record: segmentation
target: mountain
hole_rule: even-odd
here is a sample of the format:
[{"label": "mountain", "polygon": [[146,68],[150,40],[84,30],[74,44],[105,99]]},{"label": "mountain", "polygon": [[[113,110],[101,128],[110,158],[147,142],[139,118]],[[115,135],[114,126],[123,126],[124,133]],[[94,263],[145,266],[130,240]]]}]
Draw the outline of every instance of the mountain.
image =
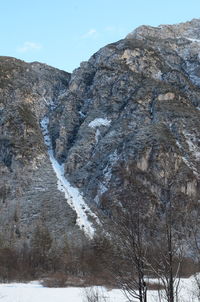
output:
[{"label": "mountain", "polygon": [[[0,116],[1,126],[0,149],[0,198],[0,230],[3,238],[19,244],[30,240],[38,224],[44,224],[56,240],[63,239],[66,234],[73,237],[79,235],[81,227],[88,236],[85,223],[97,229],[102,227],[96,216],[112,215],[116,205],[125,206],[127,198],[131,199],[134,191],[141,200],[147,200],[150,212],[154,206],[167,202],[167,191],[185,212],[189,206],[198,206],[198,199],[200,188],[200,127],[199,123],[200,113],[200,19],[195,19],[190,22],[173,25],[162,25],[158,27],[142,26],[133,31],[124,39],[106,46],[93,55],[88,62],[83,62],[71,75],[40,63],[26,63],[13,58],[0,57]],[[81,202],[81,207],[77,208],[76,200]]]}]

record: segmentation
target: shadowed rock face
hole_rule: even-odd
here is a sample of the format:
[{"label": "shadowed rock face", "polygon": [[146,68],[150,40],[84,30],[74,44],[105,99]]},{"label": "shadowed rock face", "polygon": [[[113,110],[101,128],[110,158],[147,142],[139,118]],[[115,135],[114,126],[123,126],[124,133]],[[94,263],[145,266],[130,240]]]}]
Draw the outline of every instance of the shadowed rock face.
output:
[{"label": "shadowed rock face", "polygon": [[0,169],[0,230],[1,236],[9,243],[15,244],[18,242],[22,243],[29,240],[37,226],[45,224],[54,237],[63,237],[68,230],[68,234],[76,231],[75,223],[76,219],[76,215],[67,204],[63,195],[57,189],[57,182],[45,148],[39,122],[44,115],[48,113],[50,106],[59,102],[59,96],[65,92],[68,86],[68,82],[70,78],[70,74],[37,62],[29,64],[9,57],[0,57]]},{"label": "shadowed rock face", "polygon": [[65,174],[69,180],[81,190],[86,201],[91,205],[102,209],[108,214],[118,202],[124,203],[131,196],[133,188],[141,198],[149,201],[149,205],[166,202],[166,191],[170,189],[174,199],[187,210],[188,206],[198,200],[200,175],[200,110],[200,41],[200,20],[194,20],[183,24],[161,26],[157,28],[143,26],[137,29],[124,39],[106,46],[93,55],[88,62],[84,62],[71,75],[39,63],[28,64],[12,58],[0,57],[0,118],[1,126],[0,149],[0,196],[2,200],[0,206],[0,228],[9,238],[26,239],[39,221],[43,221],[60,239],[66,231],[73,232],[76,216],[64,200],[64,196],[57,189],[55,175],[50,164],[44,144],[39,123],[43,115],[48,115],[50,120],[49,129],[56,158],[65,165]]}]

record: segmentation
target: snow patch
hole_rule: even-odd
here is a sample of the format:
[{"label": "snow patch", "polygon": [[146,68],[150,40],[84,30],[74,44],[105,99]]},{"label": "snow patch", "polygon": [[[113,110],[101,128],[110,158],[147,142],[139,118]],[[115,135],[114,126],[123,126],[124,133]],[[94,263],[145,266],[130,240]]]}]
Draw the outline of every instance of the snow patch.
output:
[{"label": "snow patch", "polygon": [[[0,297],[2,302],[14,302],[12,301],[21,302],[56,302],[54,301],[64,302],[68,301],[73,302],[82,302],[85,297],[85,289],[76,287],[58,288],[49,288],[43,287],[40,283],[35,281],[36,282],[24,283],[10,283],[0,284]],[[179,292],[179,301],[184,302],[199,302],[197,295],[198,289],[193,275],[192,277],[186,279],[182,278],[180,279]],[[107,302],[123,302],[127,300],[127,297],[125,297],[121,290],[117,289],[108,290],[103,287],[92,287],[95,289],[104,297]],[[154,291],[147,291],[147,298],[148,302],[158,302],[160,301],[158,292],[153,290]],[[151,283],[154,283],[158,280],[152,279],[147,280]],[[163,295],[163,290],[159,292]],[[166,301],[164,298],[162,301]]]},{"label": "snow patch", "polygon": [[71,208],[75,211],[77,215],[77,219],[76,223],[85,233],[87,235],[91,238],[94,236],[95,230],[92,224],[88,219],[88,215],[93,218],[99,225],[100,223],[98,218],[91,210],[85,202],[82,196],[77,188],[73,187],[65,177],[64,174],[64,165],[59,163],[54,156],[53,151],[51,140],[49,135],[48,128],[49,121],[48,117],[44,117],[41,122],[42,133],[44,137],[44,141],[48,149],[49,158],[57,178],[57,184],[58,190],[64,193],[67,201]]},{"label": "snow patch", "polygon": [[153,73],[152,75],[154,79],[158,80],[162,80],[162,76],[163,74],[159,69],[158,72]]},{"label": "snow patch", "polygon": [[98,143],[100,135],[101,135],[99,129],[97,129],[95,135],[95,139],[96,143]]},{"label": "snow patch", "polygon": [[105,185],[106,184],[101,183],[100,186],[100,192],[101,194],[105,193],[108,189]]},{"label": "snow patch", "polygon": [[[193,163],[188,161],[188,159],[184,156],[182,156],[182,159],[185,164],[190,168],[195,176],[199,177],[199,175],[197,170]],[[181,145],[177,140],[176,143],[176,144],[181,151],[183,150],[183,147]]]},{"label": "snow patch", "polygon": [[188,40],[192,42],[199,43],[200,43],[200,40],[199,39],[189,38],[185,38]]},{"label": "snow patch", "polygon": [[106,167],[104,168],[103,172],[105,180],[105,184],[109,182],[111,180],[112,174],[112,169],[115,164],[119,159],[119,157],[116,150],[114,152],[109,155],[108,159],[108,163]]},{"label": "snow patch", "polygon": [[109,155],[108,159],[108,163],[104,169],[103,170],[103,174],[104,178],[102,182],[99,184],[99,188],[98,189],[97,194],[94,199],[95,203],[98,204],[99,202],[99,196],[100,196],[105,193],[108,189],[108,186],[107,186],[111,179],[112,175],[112,170],[114,165],[119,159],[119,157],[116,150],[111,154]]},{"label": "snow patch", "polygon": [[40,124],[42,129],[42,131],[44,138],[45,145],[49,148],[47,149],[52,148],[51,144],[51,140],[49,136],[48,129],[49,119],[48,117],[44,117],[41,122]]},{"label": "snow patch", "polygon": [[51,109],[51,110],[56,108],[57,105],[55,104],[51,98],[46,98],[43,96],[42,98],[46,105],[50,107]]},{"label": "snow patch", "polygon": [[86,115],[81,111],[78,112],[81,118],[85,118]]},{"label": "snow patch", "polygon": [[[197,85],[199,88],[200,84],[200,78],[198,72],[200,65],[200,63],[198,62],[193,62],[187,58],[187,54],[186,53],[186,58],[184,58],[185,60],[186,66],[185,71],[188,73],[189,77],[193,84]],[[198,56],[199,58],[199,55]]]},{"label": "snow patch", "polygon": [[88,125],[89,127],[94,128],[102,126],[109,126],[111,122],[110,120],[102,118],[96,118],[95,120],[91,121]]},{"label": "snow patch", "polygon": [[184,135],[186,139],[186,143],[188,144],[189,150],[198,162],[199,160],[200,162],[200,149],[197,144],[200,143],[200,139],[196,138],[197,137],[193,134],[187,133],[189,132],[184,131],[183,134]]}]

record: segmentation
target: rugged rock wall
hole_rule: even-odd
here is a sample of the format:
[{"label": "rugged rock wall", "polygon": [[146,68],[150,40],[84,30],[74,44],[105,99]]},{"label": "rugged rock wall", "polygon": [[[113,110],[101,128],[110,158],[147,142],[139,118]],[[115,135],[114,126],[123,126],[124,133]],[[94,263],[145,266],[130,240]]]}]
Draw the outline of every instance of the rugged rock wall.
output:
[{"label": "rugged rock wall", "polygon": [[43,64],[37,63],[28,64],[13,58],[5,57],[1,57],[0,60],[0,167],[0,233],[3,241],[14,244],[28,242],[37,226],[45,225],[52,234],[54,238],[65,236],[66,231],[70,237],[70,233],[77,232],[75,225],[76,219],[75,212],[71,210],[63,196],[57,189],[57,181],[48,157],[40,127],[40,121],[43,116],[48,113],[50,107],[55,106],[59,101],[59,97],[66,91],[70,77],[68,73],[55,69]]},{"label": "rugged rock wall", "polygon": [[74,71],[71,78],[68,91],[55,112],[51,120],[52,134],[57,158],[65,162],[65,172],[72,182],[81,188],[88,201],[107,211],[117,202],[122,201],[123,192],[127,185],[125,181],[125,174],[130,175],[135,186],[142,186],[148,197],[152,194],[158,203],[166,199],[164,192],[170,188],[173,192],[173,198],[181,200],[182,204],[188,204],[197,201],[199,196],[200,154],[199,118],[200,96],[200,60],[199,56],[200,44],[199,36],[200,20],[192,20],[191,22],[170,26],[161,26],[157,28],[142,26],[122,40],[106,46],[93,55],[89,61],[81,64],[80,68]]},{"label": "rugged rock wall", "polygon": [[124,39],[106,46],[93,55],[88,62],[84,62],[71,75],[38,63],[27,64],[18,60],[2,57],[0,61],[0,110],[1,118],[0,157],[1,165],[0,190],[1,204],[0,229],[9,238],[21,239],[29,237],[36,224],[42,221],[58,237],[75,229],[76,215],[65,202],[63,194],[57,190],[55,174],[52,170],[43,141],[39,122],[45,114],[49,116],[50,122],[49,129],[56,158],[60,163],[64,163],[66,177],[81,190],[86,201],[93,207],[103,209],[104,213],[110,213],[115,203],[125,203],[124,192],[132,188],[152,203],[161,203],[166,201],[166,192],[170,189],[174,199],[187,210],[187,206],[198,203],[200,174],[200,127],[199,123],[200,113],[200,42],[199,38],[200,20],[193,20],[184,24],[155,27],[141,26]]}]

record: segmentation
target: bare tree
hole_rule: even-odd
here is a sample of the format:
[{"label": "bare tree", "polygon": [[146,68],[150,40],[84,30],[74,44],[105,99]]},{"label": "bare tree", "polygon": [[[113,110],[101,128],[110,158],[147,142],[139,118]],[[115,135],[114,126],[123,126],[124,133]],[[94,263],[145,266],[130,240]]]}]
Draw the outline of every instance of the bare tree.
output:
[{"label": "bare tree", "polygon": [[178,301],[178,290],[180,279],[180,269],[184,256],[184,234],[181,223],[182,217],[182,211],[179,206],[176,202],[177,197],[175,197],[173,188],[176,184],[172,181],[168,186],[163,189],[164,199],[161,204],[161,208],[158,208],[157,214],[156,211],[152,218],[152,222],[150,226],[151,230],[151,236],[147,239],[150,243],[149,252],[145,260],[150,272],[154,273],[154,276],[158,278],[164,287],[166,299],[169,302]]},{"label": "bare tree", "polygon": [[104,290],[102,288],[96,287],[90,287],[88,288],[84,288],[83,296],[84,294],[83,302],[108,302],[109,300],[109,299],[106,295]]},{"label": "bare tree", "polygon": [[125,294],[128,300],[137,299],[141,302],[147,302],[147,288],[145,280],[145,264],[144,260],[146,257],[147,250],[146,239],[146,224],[143,222],[147,219],[146,210],[146,205],[145,200],[142,200],[141,194],[138,194],[138,187],[132,187],[131,191],[123,191],[123,198],[125,199],[123,203],[124,207],[120,206],[116,207],[112,219],[113,224],[111,233],[114,241],[114,254],[113,258],[114,266],[113,272],[116,281]]},{"label": "bare tree", "polygon": [[178,290],[180,278],[180,267],[183,259],[182,228],[180,224],[182,215],[182,211],[180,207],[179,197],[176,192],[176,184],[174,176],[168,178],[168,184],[163,184],[162,195],[162,200],[158,200],[155,195],[145,189],[143,185],[135,180],[132,170],[128,176],[124,173],[123,177],[124,181],[128,185],[123,187],[123,194],[121,198],[123,206],[117,206],[113,212],[113,229],[115,244],[115,276],[118,283],[125,293],[130,302],[134,298],[142,302],[147,301],[147,289],[145,276],[152,275],[160,280],[162,286],[164,286],[167,302],[175,302],[178,298]]},{"label": "bare tree", "polygon": [[197,265],[197,267],[196,271],[194,275],[195,283],[195,294],[198,298],[200,301],[200,206],[199,201],[197,201],[188,212],[187,219],[187,230],[186,234],[188,239],[189,244],[189,248],[193,253],[193,257]]},{"label": "bare tree", "polygon": [[52,244],[52,240],[51,235],[48,229],[45,224],[41,222],[41,223],[37,225],[31,241],[32,257],[31,257],[35,267],[39,267],[44,269],[47,270],[49,265],[48,260],[49,252],[51,248]]}]

